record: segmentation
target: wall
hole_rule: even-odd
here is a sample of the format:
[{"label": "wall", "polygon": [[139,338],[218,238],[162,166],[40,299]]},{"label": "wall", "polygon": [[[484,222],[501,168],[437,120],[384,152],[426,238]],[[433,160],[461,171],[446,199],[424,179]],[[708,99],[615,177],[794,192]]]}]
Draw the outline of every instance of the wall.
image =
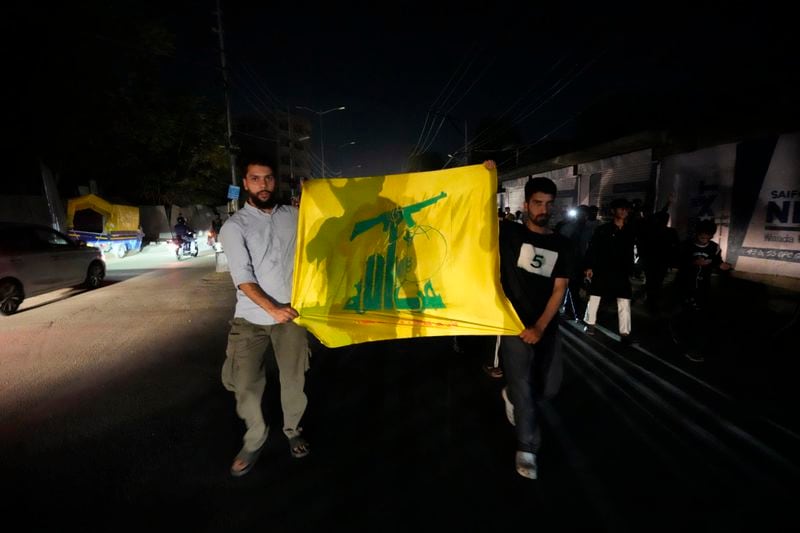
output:
[{"label": "wall", "polygon": [[[733,218],[728,243],[729,258],[738,270],[761,274],[776,274],[800,278],[800,133],[779,136],[772,148],[767,140],[759,145],[749,147],[740,143],[737,152],[737,181],[734,188],[733,205],[736,214]],[[745,183],[739,194],[739,178]],[[757,183],[761,179],[761,187],[749,185],[753,182]],[[753,192],[757,190],[757,196],[753,199]],[[767,150],[772,153],[765,158]]]},{"label": "wall", "polygon": [[162,234],[167,234],[171,235],[171,227],[168,220],[164,206],[157,205],[155,206],[139,206],[140,224],[145,235],[143,239],[146,242],[154,242],[163,239]]},{"label": "wall", "polygon": [[[624,197],[630,200],[638,199],[644,203],[652,185],[654,164],[651,160],[653,150],[647,149],[543,172],[537,172],[535,176],[548,177],[554,181],[559,190],[551,223],[554,225],[564,218],[568,209],[581,204],[596,205],[601,208],[601,215],[614,198]],[[502,207],[509,206],[513,212],[521,208],[524,201],[524,185],[529,176],[502,181],[502,187],[506,190],[498,194],[498,205]]]},{"label": "wall", "polygon": [[[613,198],[623,197],[631,201],[638,199],[647,207],[659,209],[670,199],[670,224],[677,229],[682,239],[690,237],[697,220],[712,219],[719,225],[715,239],[722,248],[723,256],[738,272],[800,278],[800,132],[718,145],[695,151],[668,156],[659,161],[652,161],[652,149],[647,149],[534,174],[552,178],[560,189],[552,224],[556,224],[567,208],[579,204],[598,205],[602,217]],[[501,182],[505,192],[498,193],[498,205],[514,211],[522,207],[526,175]]]},{"label": "wall", "polygon": [[730,222],[730,200],[734,177],[736,150],[736,144],[725,144],[701,150],[665,157],[661,162],[657,196],[661,199],[672,198],[670,209],[670,225],[676,229],[682,239],[687,238],[698,220],[712,218],[718,225],[718,232],[714,239],[721,245],[724,256],[726,252],[728,231]]},{"label": "wall", "polygon": [[658,188],[660,196],[674,195],[670,210],[671,223],[683,238],[689,237],[696,222],[701,219],[713,219],[720,227],[715,239],[720,245],[725,259],[741,272],[800,278],[800,132],[721,145],[693,152],[665,157],[662,162]]},{"label": "wall", "polygon": [[577,173],[580,178],[579,203],[586,205],[594,205],[599,207],[601,215],[607,213],[610,203],[616,198],[624,198],[630,201],[639,200],[643,205],[647,203],[648,190],[654,178],[652,155],[652,149],[646,149],[583,163],[577,164]]}]

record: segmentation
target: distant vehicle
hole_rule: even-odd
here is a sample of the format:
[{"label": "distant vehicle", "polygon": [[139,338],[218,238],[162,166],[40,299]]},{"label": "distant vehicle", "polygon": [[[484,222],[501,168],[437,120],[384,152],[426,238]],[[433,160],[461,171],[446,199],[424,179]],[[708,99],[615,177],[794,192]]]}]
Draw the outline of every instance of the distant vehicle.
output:
[{"label": "distant vehicle", "polygon": [[190,232],[181,236],[176,236],[171,243],[171,245],[175,251],[177,260],[179,261],[186,257],[197,257],[199,253],[198,242],[193,232]]},{"label": "distant vehicle", "polygon": [[120,259],[130,252],[137,252],[141,250],[142,242],[144,235],[139,226],[139,207],[111,203],[93,194],[89,194],[80,197],[68,199],[67,208],[67,224],[69,228],[68,235],[74,239],[82,241],[90,246],[102,249],[107,254],[112,254]]},{"label": "distant vehicle", "polygon": [[100,286],[106,273],[103,251],[86,245],[48,227],[39,225],[8,222],[0,222],[0,314],[9,315],[15,313],[24,299],[58,289],[73,287],[81,285],[89,290]]}]

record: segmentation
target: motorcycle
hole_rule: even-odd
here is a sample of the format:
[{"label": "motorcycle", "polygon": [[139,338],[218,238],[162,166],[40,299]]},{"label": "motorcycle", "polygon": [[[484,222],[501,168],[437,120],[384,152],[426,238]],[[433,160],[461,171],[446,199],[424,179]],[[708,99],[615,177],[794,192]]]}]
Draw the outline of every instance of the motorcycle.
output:
[{"label": "motorcycle", "polygon": [[198,257],[199,249],[194,233],[190,233],[180,237],[173,238],[173,246],[175,249],[176,257],[178,261],[182,260],[185,257]]}]

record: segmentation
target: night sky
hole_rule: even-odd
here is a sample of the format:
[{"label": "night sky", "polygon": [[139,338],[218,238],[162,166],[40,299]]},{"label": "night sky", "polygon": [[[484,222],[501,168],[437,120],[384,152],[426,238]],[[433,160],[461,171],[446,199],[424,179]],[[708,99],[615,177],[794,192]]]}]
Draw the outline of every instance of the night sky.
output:
[{"label": "night sky", "polygon": [[[388,173],[401,171],[421,136],[431,150],[447,154],[463,148],[463,123],[475,149],[493,149],[503,142],[488,135],[473,139],[481,119],[501,116],[513,123],[524,146],[598,133],[609,120],[617,124],[640,114],[642,127],[657,126],[674,114],[704,114],[720,100],[723,105],[758,109],[762,100],[777,92],[779,100],[792,93],[797,77],[796,45],[780,12],[775,9],[714,7],[666,12],[601,5],[588,9],[571,4],[559,7],[532,1],[526,9],[515,4],[491,3],[486,10],[472,11],[461,5],[415,7],[406,3],[380,3],[385,15],[369,8],[350,9],[337,6],[324,10],[299,3],[245,8],[241,3],[226,2],[223,8],[227,44],[235,85],[234,100],[237,112],[252,113],[259,103],[252,94],[266,89],[282,104],[323,110],[345,105],[347,110],[324,115],[327,164],[346,173]],[[192,36],[194,48],[209,40],[200,3],[195,3],[191,18],[180,21],[181,32]],[[449,113],[451,120],[428,114],[431,109]],[[338,146],[353,140],[358,144],[336,150]]]},{"label": "night sky", "polygon": [[[791,18],[784,12],[754,4],[748,7],[679,8],[665,5],[662,10],[598,5],[587,8],[571,3],[492,3],[479,10],[468,10],[465,4],[380,3],[380,8],[332,6],[324,8],[304,3],[251,3],[222,1],[227,52],[231,72],[234,115],[264,116],[267,106],[304,106],[320,110],[346,105],[347,109],[324,116],[326,164],[346,176],[402,172],[419,141],[429,150],[457,156],[453,164],[462,164],[465,119],[474,162],[484,151],[519,146],[530,155],[549,142],[571,148],[639,130],[677,124],[736,125],[746,117],[796,115],[797,47]],[[164,83],[181,85],[212,99],[222,100],[213,0],[142,2],[144,14],[163,19],[175,36],[175,53],[163,58]],[[492,117],[510,125],[474,138],[482,120]],[[96,28],[100,41],[116,47],[114,28]],[[311,148],[319,156],[319,137],[314,135]],[[450,121],[429,113],[433,110],[450,115]],[[495,157],[512,157],[513,152],[501,152]]]}]

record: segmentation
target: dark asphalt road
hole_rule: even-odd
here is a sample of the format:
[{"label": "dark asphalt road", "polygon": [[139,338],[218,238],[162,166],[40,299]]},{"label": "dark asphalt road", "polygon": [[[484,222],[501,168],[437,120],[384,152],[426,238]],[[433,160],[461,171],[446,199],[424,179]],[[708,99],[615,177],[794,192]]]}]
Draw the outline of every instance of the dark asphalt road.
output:
[{"label": "dark asphalt road", "polygon": [[[700,369],[670,351],[641,319],[642,346],[623,348],[605,335],[589,338],[568,323],[563,327],[567,360],[565,380],[560,395],[543,408],[545,443],[540,455],[540,480],[533,482],[517,476],[513,467],[515,437],[505,418],[499,392],[503,384],[484,375],[479,366],[491,356],[494,338],[461,337],[464,354],[454,353],[450,337],[363,344],[332,350],[316,346],[307,387],[310,403],[304,424],[314,452],[304,460],[291,459],[280,426],[277,380],[272,372],[264,405],[274,429],[254,471],[240,480],[229,477],[228,467],[241,442],[242,426],[234,411],[233,397],[219,383],[226,329],[209,327],[205,336],[165,350],[163,366],[97,392],[88,403],[77,397],[57,418],[38,413],[38,422],[3,428],[0,451],[6,518],[19,518],[23,530],[136,531],[148,530],[225,531],[404,531],[413,530],[493,531],[515,526],[541,531],[792,531],[798,524],[793,508],[800,476],[800,441],[796,433],[796,405],[778,405],[792,394],[758,395],[762,402],[750,402],[731,376],[748,371],[738,357],[730,359],[742,372],[715,372],[714,363]],[[765,337],[739,342],[744,352]],[[603,311],[600,323],[614,324],[610,310]]]}]

